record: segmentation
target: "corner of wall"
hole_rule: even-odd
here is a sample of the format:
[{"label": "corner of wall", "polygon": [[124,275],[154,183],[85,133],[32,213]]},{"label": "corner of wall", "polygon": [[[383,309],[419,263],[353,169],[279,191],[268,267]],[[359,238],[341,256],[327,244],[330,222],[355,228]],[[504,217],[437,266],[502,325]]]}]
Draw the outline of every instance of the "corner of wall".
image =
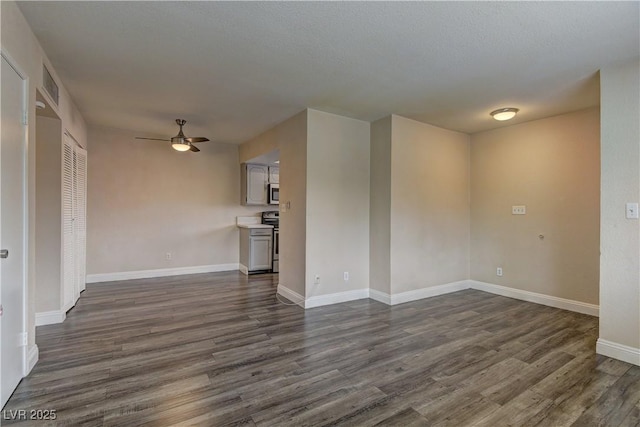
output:
[{"label": "corner of wall", "polygon": [[[365,121],[316,110],[308,110],[307,140],[306,197],[306,299],[312,305],[317,298],[368,289],[370,276],[369,267],[370,177],[370,123]],[[322,278],[318,281],[314,280],[316,275]],[[345,271],[350,276],[344,280]]]},{"label": "corner of wall", "polygon": [[370,130],[370,224],[369,237],[370,245],[369,262],[370,288],[372,292],[372,297],[383,302],[388,300],[391,292],[390,254],[391,182],[391,162],[392,116],[387,116],[372,123]]},{"label": "corner of wall", "polygon": [[[477,133],[471,136],[470,153],[471,224],[470,229],[470,278],[482,282],[571,301],[576,301],[593,306],[598,306],[599,218],[599,117],[596,109],[587,109]],[[525,205],[526,215],[512,215],[512,206]],[[503,272],[498,276],[498,267]]]},{"label": "corner of wall", "polygon": [[390,219],[391,294],[402,293],[468,279],[469,215],[469,135],[403,117],[394,115],[391,120]]},{"label": "corner of wall", "polygon": [[608,67],[600,71],[601,83],[601,161],[600,262],[600,303],[601,311],[598,346],[598,353],[640,365],[640,300],[639,296],[640,282],[640,222],[636,219],[626,219],[625,214],[625,203],[640,201],[640,126],[638,119],[640,108],[638,97],[640,90],[640,60],[636,59],[629,62]]}]

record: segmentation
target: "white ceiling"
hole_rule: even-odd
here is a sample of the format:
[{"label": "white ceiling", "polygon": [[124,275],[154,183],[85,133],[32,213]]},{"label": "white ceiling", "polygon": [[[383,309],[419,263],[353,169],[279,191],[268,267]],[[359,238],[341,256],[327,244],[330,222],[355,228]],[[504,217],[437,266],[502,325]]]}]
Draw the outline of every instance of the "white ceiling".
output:
[{"label": "white ceiling", "polygon": [[176,132],[175,118],[187,118],[186,136],[206,136],[218,142],[242,142],[307,107],[370,121],[395,113],[446,128],[472,133],[504,125],[489,118],[490,110],[511,105],[522,111],[510,124],[549,116],[600,104],[597,71],[606,65],[639,57],[639,2],[169,2],[19,2],[19,6],[88,123],[134,130],[148,136],[173,136]]}]

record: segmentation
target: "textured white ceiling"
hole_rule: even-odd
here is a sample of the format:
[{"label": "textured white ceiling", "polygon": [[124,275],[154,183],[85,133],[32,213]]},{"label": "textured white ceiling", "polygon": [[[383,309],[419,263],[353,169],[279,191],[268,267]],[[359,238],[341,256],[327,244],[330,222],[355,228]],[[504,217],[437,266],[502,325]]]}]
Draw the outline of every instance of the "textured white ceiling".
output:
[{"label": "textured white ceiling", "polygon": [[443,127],[471,133],[504,125],[489,118],[489,111],[510,105],[522,109],[518,117],[506,125],[599,105],[598,70],[606,65],[640,56],[639,2],[82,2],[19,2],[19,6],[88,123],[134,130],[146,135],[170,136],[176,133],[175,117],[189,120],[184,133],[223,142],[242,142],[307,107],[370,121],[394,113]]}]

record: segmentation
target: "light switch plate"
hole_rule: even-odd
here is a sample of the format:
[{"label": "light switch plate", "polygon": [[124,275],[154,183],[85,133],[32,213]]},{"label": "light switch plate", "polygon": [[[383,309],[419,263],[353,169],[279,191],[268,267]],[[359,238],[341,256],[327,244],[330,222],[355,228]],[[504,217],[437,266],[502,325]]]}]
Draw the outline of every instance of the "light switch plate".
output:
[{"label": "light switch plate", "polygon": [[629,219],[639,219],[639,204],[637,203],[627,203],[626,206],[626,218]]}]

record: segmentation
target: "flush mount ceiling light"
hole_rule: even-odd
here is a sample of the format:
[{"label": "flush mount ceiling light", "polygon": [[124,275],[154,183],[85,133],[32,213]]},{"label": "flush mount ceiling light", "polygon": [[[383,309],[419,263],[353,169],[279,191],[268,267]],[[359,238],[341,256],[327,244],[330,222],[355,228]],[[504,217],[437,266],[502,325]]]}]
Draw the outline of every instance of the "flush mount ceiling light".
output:
[{"label": "flush mount ceiling light", "polygon": [[520,109],[514,108],[503,108],[492,111],[490,114],[494,119],[499,121],[503,121],[511,119],[516,115],[519,110]]}]

